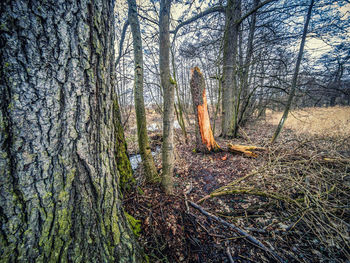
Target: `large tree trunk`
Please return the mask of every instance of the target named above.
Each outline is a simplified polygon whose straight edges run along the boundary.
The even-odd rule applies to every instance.
[[[173,180],[174,158],[173,126],[174,120],[174,85],[175,85],[171,79],[170,70],[169,59],[170,45],[169,32],[170,14],[171,0],[161,0],[160,7],[159,32],[160,32],[159,53],[160,51],[159,62],[161,82],[163,90],[163,98],[164,102],[163,113],[163,133],[162,156],[162,168],[163,172],[162,177],[162,185],[165,192],[169,194],[173,192]]]
[[[252,15],[249,31],[247,49],[246,54],[246,58],[243,67],[242,71],[241,86],[241,105],[239,105],[239,108],[236,113],[239,116],[236,123],[234,123],[233,134],[236,138],[238,131],[239,125],[246,122],[245,115],[248,108],[253,91],[251,93],[249,90],[249,83],[248,79],[249,75],[251,61],[253,54],[253,43],[255,30],[256,20],[257,13],[255,11]],[[257,8],[259,4],[259,0],[254,0],[253,8]]]
[[[207,105],[207,101],[205,87],[205,81],[203,76],[198,67],[194,67],[191,71],[191,78],[190,82],[192,99],[193,103],[194,111],[196,118],[196,123],[195,127],[196,133],[196,150],[202,152],[206,152],[217,151],[220,149],[214,138],[211,128],[210,122]]]
[[[234,113],[234,97],[237,90],[237,62],[238,40],[239,25],[236,21],[238,20],[240,15],[239,2],[241,0],[229,0],[226,8],[225,27],[224,43],[223,58],[223,81],[222,86],[223,90],[222,97],[222,131],[221,135],[224,137],[228,137],[232,136],[233,129]]]
[[[122,209],[119,191],[119,176],[116,160],[116,131],[113,122],[113,102],[116,98],[113,84],[114,66],[114,26],[113,1],[93,1],[89,0],[71,1],[26,1],[3,1],[0,6],[1,16],[1,40],[0,135],[0,216],[1,220],[0,243],[1,262],[140,262],[140,254]]]
[[[137,13],[137,9],[136,0],[128,0],[129,10],[128,17],[133,37],[134,59],[134,96],[136,116],[137,126],[138,141],[139,149],[144,169],[145,175],[148,181],[154,181],[158,179],[158,174],[155,166],[153,157],[151,153],[151,149],[149,143],[149,139],[147,133],[146,115],[145,110],[143,92],[143,59],[142,42],[141,35],[140,26]]]

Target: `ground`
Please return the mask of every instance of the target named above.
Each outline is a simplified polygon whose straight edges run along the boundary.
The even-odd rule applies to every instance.
[[[350,124],[350,108],[308,109],[293,112],[277,143],[273,145],[269,143],[277,123],[278,113],[268,113],[265,120],[253,121],[241,130],[239,139],[226,140],[215,138],[224,151],[205,155],[194,151],[194,130],[189,128],[189,143],[186,144],[180,130],[176,130],[175,194],[171,196],[165,195],[157,184],[149,185],[144,183],[141,167],[136,172],[139,184],[133,191],[126,194],[124,203],[128,213],[141,221],[141,233],[139,238],[151,262],[337,262],[349,262],[350,258],[349,236],[350,228],[350,134],[347,130]],[[228,143],[260,146],[265,148],[256,159],[226,151]],[[266,251],[251,242],[246,236],[206,215],[190,205],[190,201],[199,204],[207,211],[246,232],[249,236],[262,243]],[[154,131],[150,133],[153,150],[161,144],[161,131]],[[133,138],[133,129],[128,127],[126,137]],[[155,159],[160,173],[161,171],[160,155]],[[135,144],[130,143],[131,154],[137,152]],[[147,122],[156,121],[160,118],[153,115]],[[218,196],[199,201],[210,194]],[[315,120],[324,117],[323,125]],[[331,120],[334,125],[330,127],[325,120]]]

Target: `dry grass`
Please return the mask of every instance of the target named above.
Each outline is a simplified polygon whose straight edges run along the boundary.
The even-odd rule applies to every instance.
[[[315,135],[325,137],[333,137],[331,138],[339,137],[350,136],[350,106],[345,107],[335,106],[337,107],[321,108],[306,108],[298,110],[291,111],[285,124],[285,128],[291,129],[298,134]],[[273,112],[269,111],[267,115],[267,121],[274,125],[277,125],[282,115],[282,112]]]
[[[331,108],[308,108],[291,112],[285,124],[285,128],[277,143],[268,147],[267,153],[260,157],[264,159],[263,165],[250,173],[212,192],[209,196],[220,199],[229,204],[234,197],[241,197],[245,202],[241,210],[236,208],[229,215],[223,211],[219,212],[233,219],[237,225],[244,229],[251,230],[253,235],[258,237],[267,244],[271,244],[281,256],[291,262],[349,262],[350,258],[350,124],[350,107],[335,107]],[[269,124],[277,125],[283,113],[269,112],[266,119]],[[244,213],[245,217],[241,220],[239,212]]]
[[[345,148],[349,152],[349,141],[334,141],[327,139],[299,141],[291,141],[270,149],[267,155],[265,164],[258,169],[212,192],[210,197],[218,197],[228,195],[242,195],[246,203],[244,209],[246,220],[234,222],[244,229],[252,230],[254,235],[259,232],[260,239],[276,248],[278,253],[283,257],[294,262],[349,262],[350,258],[350,202],[350,176],[349,172],[350,158],[341,158],[332,152],[334,148]],[[236,214],[231,214],[232,218],[238,218]],[[325,153],[331,158],[326,159]]]

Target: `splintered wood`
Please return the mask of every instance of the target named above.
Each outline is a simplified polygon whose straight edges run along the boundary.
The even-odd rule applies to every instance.
[[[210,122],[208,111],[206,94],[205,87],[205,83],[204,78],[198,67],[191,68],[191,79],[190,83],[195,115],[197,120],[196,125],[196,150],[204,152],[218,151],[220,149],[219,145],[215,141],[211,127]]]
[[[206,94],[205,87],[205,81],[203,76],[198,67],[191,68],[191,78],[190,82],[192,98],[196,120],[196,150],[202,152],[212,152],[221,150],[220,146],[215,141],[211,127],[210,122],[208,111]],[[250,157],[258,157],[257,153],[252,151],[259,150],[264,150],[264,148],[253,146],[248,146],[228,144],[228,151],[235,153],[240,153]]]
[[[231,152],[236,153],[240,153],[250,157],[256,157],[259,155],[256,153],[252,151],[259,150],[265,150],[264,148],[260,147],[252,146],[248,146],[238,145],[228,144],[228,150]]]

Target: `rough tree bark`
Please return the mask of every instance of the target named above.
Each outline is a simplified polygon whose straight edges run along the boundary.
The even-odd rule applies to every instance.
[[[238,105],[238,108],[236,112],[237,116],[237,121],[234,125],[233,132],[234,137],[236,137],[238,132],[239,125],[242,123],[244,124],[246,120],[244,116],[250,103],[250,101],[252,94],[249,90],[249,83],[248,81],[251,61],[253,54],[253,43],[255,31],[256,23],[256,18],[257,14],[255,11],[252,15],[249,29],[248,42],[245,61],[243,67],[242,71],[241,84],[241,105]],[[253,4],[253,8],[256,8],[259,4],[259,0],[254,0]]]
[[[113,115],[115,134],[116,134],[115,153],[117,164],[118,171],[120,175],[120,186],[123,191],[127,191],[131,189],[132,186],[136,181],[133,175],[128,153],[127,150],[127,146],[125,138],[123,126],[121,122],[121,115],[119,106],[118,99],[115,99],[114,102],[114,117]]]
[[[224,137],[231,137],[233,132],[234,110],[234,94],[237,89],[237,62],[238,40],[239,25],[236,21],[240,18],[240,10],[239,8],[240,0],[228,0],[227,7],[226,7],[224,44],[223,55],[223,67],[222,100],[222,131],[221,135]]]
[[[159,32],[159,40],[160,38],[159,47],[159,62],[161,82],[163,90],[163,99],[164,103],[163,112],[163,133],[162,156],[162,186],[165,192],[169,194],[173,193],[173,180],[174,158],[173,126],[174,120],[174,88],[175,84],[171,77],[170,72],[169,57],[170,47],[169,30],[170,16],[171,0],[161,0],[160,5]]]
[[[137,126],[138,141],[139,149],[144,169],[145,175],[148,181],[152,182],[158,179],[158,174],[155,166],[153,157],[151,153],[151,149],[149,143],[149,139],[147,133],[146,115],[145,110],[143,92],[143,58],[142,43],[139,20],[138,20],[136,0],[128,0],[128,4],[129,8],[128,18],[132,33],[133,37],[134,59],[134,79],[134,96]]]
[[[114,66],[114,1],[102,1],[80,0],[63,1],[49,0],[44,2],[19,0],[1,2],[0,61],[0,106],[0,217],[1,221],[0,240],[1,262],[138,262],[142,260],[131,230],[128,225],[122,207],[119,191],[119,176],[116,160],[116,130],[113,124],[113,103],[116,98],[113,84]]]
[[[195,127],[196,131],[196,150],[202,152],[206,152],[217,151],[220,149],[214,138],[212,133],[208,111],[207,105],[207,101],[205,89],[205,81],[203,76],[198,67],[191,68],[191,78],[190,82],[192,99],[193,103],[194,111],[196,118],[196,123]]]
[[[288,116],[292,103],[294,97],[297,84],[298,77],[299,71],[300,66],[303,54],[308,27],[310,21],[312,10],[314,4],[314,0],[311,0],[308,10],[308,12],[305,21],[302,38],[298,54],[295,70],[293,76],[292,82],[291,89],[285,109],[280,121],[273,136],[270,143],[274,143],[278,137],[283,127],[284,123]]]

